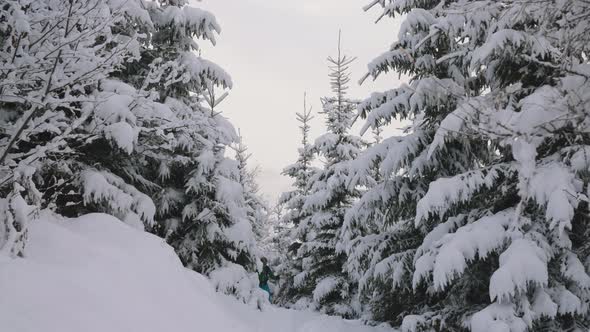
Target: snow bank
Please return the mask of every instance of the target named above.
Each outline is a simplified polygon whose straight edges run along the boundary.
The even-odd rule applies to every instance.
[[[0,318],[3,330],[14,332],[93,332],[172,331],[176,332],[205,330],[226,331],[249,331],[215,300],[217,296],[205,278],[184,268],[173,250],[158,237],[138,231],[110,216],[102,214],[92,214],[73,220],[56,221],[44,218],[31,224],[26,258],[0,262]]]
[[[102,214],[91,214],[76,219],[58,220],[45,216],[30,224],[27,257],[0,261],[0,319],[2,331],[19,332],[153,332],[239,331],[246,332],[332,332],[392,332],[392,329],[367,327],[356,321],[348,321],[315,313],[267,307],[262,312],[231,297],[216,293],[207,278],[184,268],[173,250],[160,238],[133,228],[110,216]]]

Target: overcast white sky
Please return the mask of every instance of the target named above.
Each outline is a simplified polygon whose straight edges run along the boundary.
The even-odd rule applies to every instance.
[[[378,24],[374,24],[378,11],[365,13],[362,9],[370,0],[203,0],[192,5],[214,12],[223,29],[216,46],[202,45],[204,56],[222,66],[233,77],[234,87],[229,97],[220,105],[220,109],[241,132],[253,156],[250,164],[261,166],[259,181],[268,200],[274,202],[280,193],[290,188],[291,180],[280,175],[282,168],[296,160],[301,135],[294,114],[302,110],[304,91],[308,93],[308,101],[316,112],[320,110],[320,97],[330,94],[326,57],[336,53],[338,30],[342,30],[343,49],[350,55],[359,57],[352,69],[351,97],[361,99],[368,97],[371,92],[390,89],[400,85],[396,75],[392,74],[373,82],[369,80],[359,87],[356,82],[366,71],[366,64],[374,58],[384,52],[397,37],[399,22],[387,18]],[[315,115],[312,132],[313,139],[323,132],[324,125],[321,115]]]

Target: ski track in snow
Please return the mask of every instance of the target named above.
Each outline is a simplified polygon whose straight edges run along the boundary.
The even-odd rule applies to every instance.
[[[201,275],[185,269],[172,249],[160,238],[137,230],[108,215],[92,214],[73,220],[58,220],[45,216],[30,225],[27,258],[0,261],[0,319],[2,331],[11,332],[189,332],[205,331],[228,332],[233,331],[256,332],[382,332],[394,330],[364,326],[359,321],[348,321],[311,312],[298,311],[266,306],[262,312],[239,302],[232,297],[216,293],[208,280]]]

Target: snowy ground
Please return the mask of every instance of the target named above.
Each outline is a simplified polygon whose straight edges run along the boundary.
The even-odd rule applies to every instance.
[[[26,258],[0,261],[0,330],[9,332],[140,332],[229,331],[276,332],[280,331],[292,332],[386,332],[390,329],[363,327],[359,322],[346,321],[309,312],[303,312],[270,307],[263,312],[241,303],[227,296],[215,293],[209,281],[200,275],[184,269],[172,249],[159,238],[136,230],[107,215],[93,214],[73,220],[56,220],[46,217],[31,224]]]

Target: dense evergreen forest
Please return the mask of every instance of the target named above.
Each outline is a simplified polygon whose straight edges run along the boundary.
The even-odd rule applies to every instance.
[[[215,44],[221,29],[214,15],[199,8],[199,3],[182,0],[1,0],[0,5],[0,270],[9,270],[8,262],[30,259],[28,249],[40,235],[28,236],[42,219],[68,220],[94,213],[110,215],[133,228],[156,235],[172,247],[184,267],[208,277],[216,290],[262,309],[266,296],[260,291],[256,274],[262,268],[261,258],[268,258],[278,280],[272,284],[273,304],[291,309],[315,311],[375,325],[386,323],[402,332],[459,331],[487,332],[586,331],[590,328],[590,220],[589,216],[590,178],[590,3],[586,0],[373,0],[363,9],[383,20],[401,20],[400,30],[368,66],[362,84],[385,75],[406,76],[406,82],[367,96],[352,96],[350,86],[356,83],[350,65],[359,60],[337,48],[327,62],[331,94],[321,98],[321,110],[313,110],[306,102],[296,117],[300,123],[301,141],[297,159],[282,172],[292,179],[292,187],[272,207],[263,196],[245,139],[223,113],[223,102],[234,87],[230,75],[202,52],[201,43]],[[311,136],[311,118],[324,120],[323,135]],[[15,316],[9,301],[0,301],[0,315]],[[403,133],[392,136],[386,128],[403,125]]]

